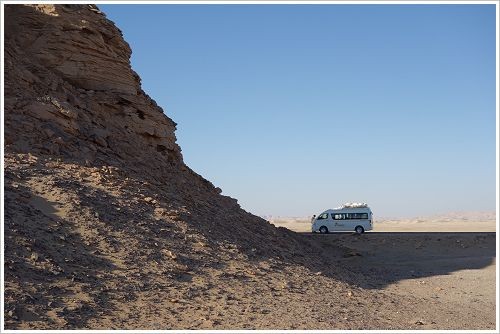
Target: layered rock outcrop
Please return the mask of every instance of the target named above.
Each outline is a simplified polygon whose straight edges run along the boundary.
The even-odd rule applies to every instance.
[[[43,152],[85,160],[90,164],[100,153],[114,155],[129,162],[140,161],[145,164],[162,164],[166,160],[172,165],[182,165],[182,159],[174,133],[176,124],[164,114],[162,109],[142,91],[139,77],[130,67],[131,48],[123,39],[119,30],[94,5],[42,5],[26,6],[6,6],[5,45],[5,88],[6,140],[7,148],[21,152]],[[21,118],[31,121],[16,122]]]

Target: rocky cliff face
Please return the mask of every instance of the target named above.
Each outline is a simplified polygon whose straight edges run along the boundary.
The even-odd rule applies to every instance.
[[[131,164],[140,162],[144,165],[161,167],[182,165],[180,149],[175,142],[175,124],[152,99],[141,90],[139,76],[130,68],[131,49],[123,39],[119,30],[94,6],[66,5],[62,6],[44,5],[29,6],[7,6],[5,14],[8,19],[5,26],[5,72],[6,148],[21,152],[37,152],[53,154],[84,161],[89,164],[103,154]]]

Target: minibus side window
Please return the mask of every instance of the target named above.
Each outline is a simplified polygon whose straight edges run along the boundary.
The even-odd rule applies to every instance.
[[[334,220],[341,220],[345,219],[345,215],[343,214],[334,214],[333,217]]]
[[[328,217],[328,213],[324,213],[320,215],[319,215],[317,219],[319,220],[322,219],[327,219]]]
[[[345,216],[346,216],[345,219],[368,219],[368,214],[366,213],[346,213]]]

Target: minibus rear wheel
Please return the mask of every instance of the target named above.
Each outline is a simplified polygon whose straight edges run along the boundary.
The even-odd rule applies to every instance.
[[[364,228],[361,226],[356,226],[355,231],[357,234],[362,234],[364,232]]]
[[[319,230],[321,232],[319,233],[326,234],[328,233],[328,230],[326,226],[321,226]]]

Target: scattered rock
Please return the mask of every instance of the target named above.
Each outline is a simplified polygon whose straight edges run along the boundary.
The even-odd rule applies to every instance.
[[[169,250],[163,250],[163,253],[170,258],[174,260],[178,259],[177,258],[177,255],[171,251]]]
[[[34,262],[38,261],[39,257],[39,256],[36,252],[32,252],[34,253],[31,253],[30,259]]]
[[[362,256],[362,254],[354,250],[351,250],[347,252],[344,255],[344,257],[351,257],[358,256]]]

